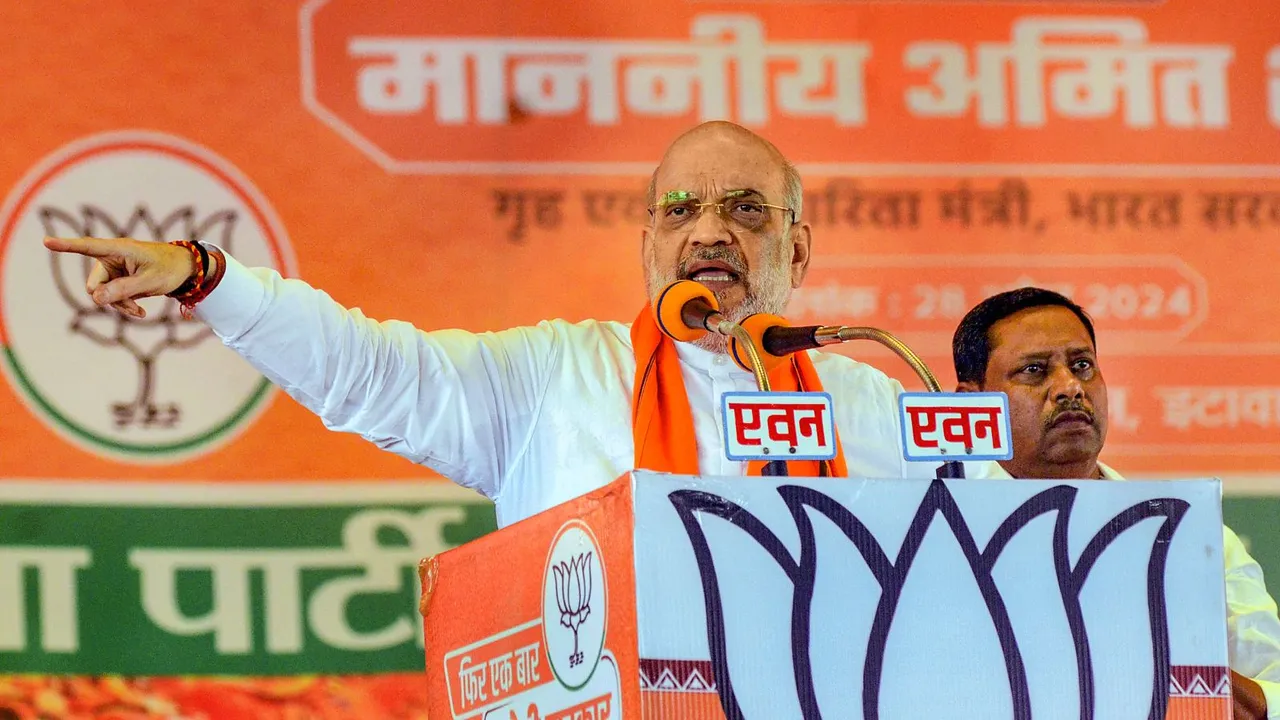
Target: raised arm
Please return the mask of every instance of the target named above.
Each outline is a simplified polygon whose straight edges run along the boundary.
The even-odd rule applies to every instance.
[[[245,267],[229,256],[215,251],[212,263],[225,262],[217,287],[196,306],[196,317],[209,325],[222,341],[334,430],[359,434],[382,448],[428,466],[459,483],[496,499],[508,468],[527,444],[547,385],[548,370],[561,348],[550,325],[479,334],[455,330],[424,332],[400,321],[377,322],[340,305],[325,293],[297,280],[283,278],[273,270]],[[173,293],[196,271],[195,255],[181,246],[127,240],[48,238],[45,245],[55,251],[74,252],[97,258],[99,262],[86,287],[98,305],[111,305],[132,318],[145,315],[136,299]]]

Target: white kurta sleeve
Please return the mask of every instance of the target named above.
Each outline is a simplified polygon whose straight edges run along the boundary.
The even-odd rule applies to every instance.
[[[1226,595],[1228,610],[1228,644],[1230,665],[1233,670],[1257,682],[1266,696],[1268,719],[1280,720],[1280,620],[1277,616],[1277,605],[1266,589],[1261,568],[1249,554],[1236,534],[1224,525],[1224,548]]]
[[[401,321],[376,322],[356,309],[347,309],[320,290],[269,269],[247,268],[228,255],[226,273],[218,286],[197,308],[197,317],[209,325],[223,342],[334,430],[358,434],[382,448],[429,467],[456,482],[494,498],[501,492],[506,472],[527,445],[550,377],[548,370],[563,346],[551,324],[478,334],[457,330],[422,331]]]

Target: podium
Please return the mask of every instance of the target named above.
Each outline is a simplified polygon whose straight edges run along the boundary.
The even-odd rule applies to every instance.
[[[1216,720],[1230,717],[1220,484],[1216,479],[1147,482],[690,477],[636,471],[593,492],[420,563],[430,719],[572,720],[663,719],[979,719]]]

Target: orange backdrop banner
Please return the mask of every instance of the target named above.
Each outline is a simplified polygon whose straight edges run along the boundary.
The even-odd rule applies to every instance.
[[[443,480],[354,436],[332,433],[166,300],[151,301],[145,322],[127,321],[91,306],[82,290],[88,264],[44,251],[43,234],[214,240],[243,261],[304,279],[373,318],[406,320],[422,328],[499,329],[554,317],[630,319],[643,301],[639,245],[648,176],[670,139],[702,120],[729,119],[760,132],[798,164],[806,183],[803,217],[815,227],[815,262],[788,315],[794,323],[872,324],[900,335],[951,385],[950,336],[962,314],[990,293],[1031,282],[1068,292],[1094,316],[1114,414],[1104,459],[1129,475],[1227,476],[1226,488],[1272,491],[1280,463],[1280,331],[1271,320],[1280,234],[1280,41],[1271,0],[1081,2],[683,2],[332,0],[276,3],[142,0],[67,4],[9,3],[0,7],[0,26],[6,27],[0,154],[0,486],[13,485],[0,509],[6,518],[35,506],[56,525],[60,503],[31,489],[71,480],[78,489],[138,482],[158,489],[193,480],[245,487],[331,484],[353,497],[394,481]],[[7,643],[0,624],[0,670],[58,671],[28,644]],[[840,347],[918,388],[907,367],[876,345]],[[0,544],[0,568],[13,547],[73,541],[13,531]],[[414,671],[420,658],[407,650],[370,671]],[[482,534],[490,525],[472,517],[442,547]],[[86,675],[125,670],[87,660],[60,667]],[[357,658],[332,671],[358,672]]]

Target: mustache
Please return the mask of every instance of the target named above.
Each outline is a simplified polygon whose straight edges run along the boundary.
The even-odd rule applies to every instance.
[[[1058,407],[1055,411],[1048,419],[1045,424],[1046,429],[1055,426],[1062,416],[1068,413],[1078,413],[1086,415],[1090,423],[1093,424],[1095,420],[1094,412],[1080,400],[1075,400],[1065,403],[1060,403]]]
[[[746,279],[747,269],[745,259],[739,250],[726,247],[712,247],[708,248],[698,248],[694,250],[680,262],[677,276],[681,279],[688,279],[690,273],[689,268],[695,263],[716,261],[725,263],[742,280]]]

